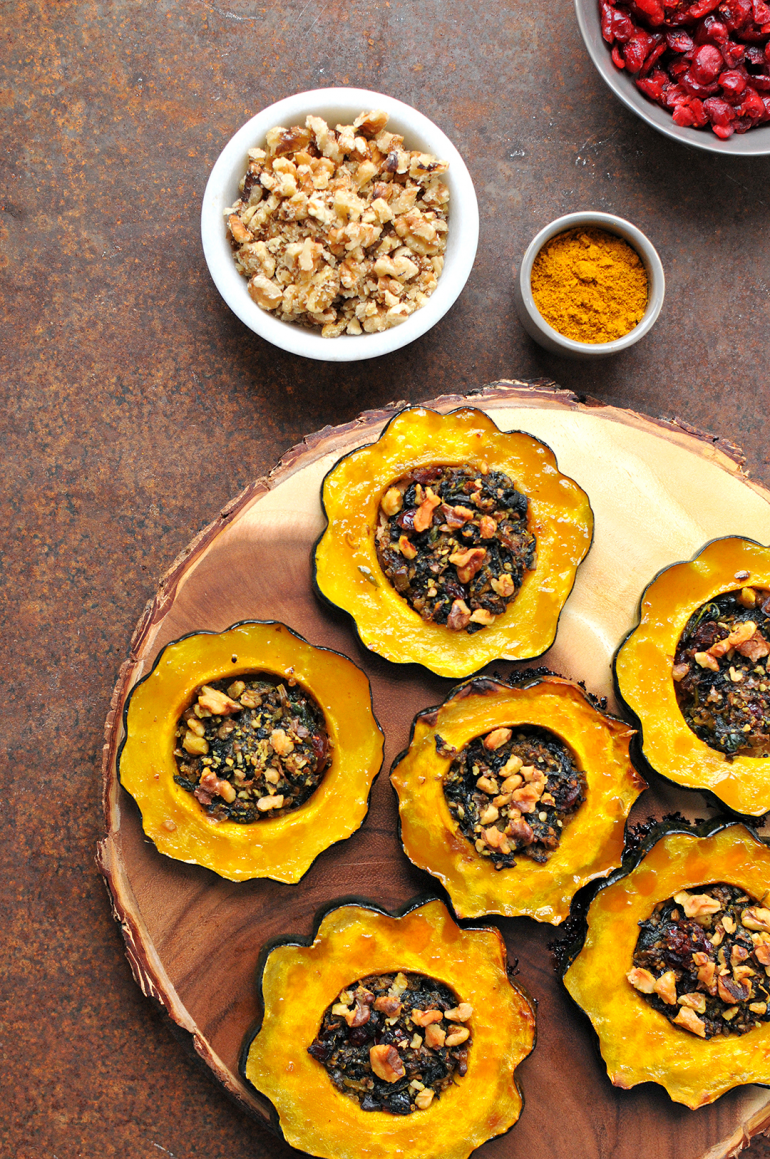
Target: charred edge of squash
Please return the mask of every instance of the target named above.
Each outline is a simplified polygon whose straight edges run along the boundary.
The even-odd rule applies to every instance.
[[[650,851],[661,839],[674,834],[692,835],[698,838],[707,838],[734,825],[743,825],[759,843],[770,847],[770,838],[761,837],[753,826],[740,819],[723,815],[711,818],[690,820],[677,811],[666,815],[661,819],[649,818],[626,829],[626,839],[621,866],[607,878],[589,883],[578,891],[574,897],[569,916],[559,932],[563,935],[547,943],[556,973],[562,979],[583,948],[588,930],[588,912],[594,899],[602,890],[615,884],[636,869]]]
[[[509,984],[518,991],[529,1005],[534,1016],[532,1046],[524,1058],[529,1057],[537,1043],[537,1000],[518,979],[518,958],[513,964],[509,963],[507,945],[498,926],[481,926],[474,920],[461,921],[457,918],[451,905],[433,893],[421,893],[395,909],[389,910],[373,900],[357,895],[346,895],[326,904],[316,912],[310,935],[278,935],[266,941],[260,949],[255,974],[259,1012],[257,1019],[245,1036],[239,1055],[238,1072],[247,1089],[268,1105],[270,1128],[280,1139],[284,1139],[278,1112],[273,1102],[257,1089],[247,1076],[246,1070],[250,1048],[262,1027],[264,1016],[263,979],[267,960],[274,949],[284,946],[310,947],[315,940],[324,920],[336,910],[348,906],[356,906],[392,919],[399,919],[433,901],[439,901],[445,905],[452,920],[464,930],[496,930],[500,938],[506,974]],[[505,1131],[493,1138],[502,1138],[510,1132],[519,1120],[524,1109],[524,1098],[519,1079],[514,1071],[514,1083],[521,1102],[521,1111],[516,1121]]]
[[[728,815],[728,819],[743,824],[750,829],[763,826],[770,812],[762,814],[743,814],[725,803],[713,790],[684,785],[667,777],[651,765],[644,752],[644,728],[642,719],[623,697],[618,677],[617,664],[621,650],[642,624],[644,602],[648,592],[657,581],[661,577],[672,568],[696,562],[701,555],[714,544],[731,540],[739,540],[764,549],[764,544],[748,536],[729,535],[713,538],[699,548],[692,557],[670,563],[659,569],[643,589],[638,605],[636,623],[626,632],[615,650],[611,662],[613,688],[618,702],[636,732],[631,740],[630,753],[633,762],[640,773],[646,779],[673,786],[678,790],[706,798],[708,804]],[[684,727],[689,727],[683,718]]]
[[[437,411],[432,408],[413,404],[402,408],[394,413],[374,440],[356,447],[347,452],[336,461],[323,478],[320,493],[322,513],[326,524],[311,548],[311,585],[317,597],[325,607],[332,609],[341,617],[352,621],[358,643],[370,655],[371,651],[364,642],[353,614],[335,603],[324,594],[318,582],[317,549],[330,524],[324,497],[325,481],[341,463],[355,453],[373,446],[383,438],[393,422],[407,412],[415,410],[427,410],[444,417],[469,409],[480,410],[495,426],[501,434],[525,435],[545,448],[553,457],[555,470],[559,471],[558,460],[550,445],[530,433],[519,429],[503,431],[485,410],[466,404],[446,412]],[[576,583],[578,564],[554,625],[553,639],[538,654],[527,658],[527,662],[537,660],[548,652],[556,639],[562,614]],[[583,492],[591,515],[591,536],[581,562],[584,562],[593,545],[596,525],[595,515],[588,494],[572,479]],[[415,669],[423,670],[426,666],[417,661],[393,661],[374,653],[387,663],[399,664],[400,668],[413,665]],[[476,671],[480,672],[491,660],[485,660]],[[382,572],[381,582],[390,583]]]
[[[254,625],[275,626],[283,628],[293,637],[316,650],[336,654],[350,663],[355,664],[349,657],[335,649],[320,645],[313,645],[297,632],[281,621],[248,619],[235,622],[219,632],[211,629],[200,629],[191,631],[167,643],[159,652],[145,676],[135,683],[128,692],[121,714],[123,735],[116,753],[116,769],[119,783],[141,814],[141,812],[133,797],[123,785],[120,776],[120,758],[128,738],[127,727],[127,719],[131,698],[135,689],[149,679],[161,661],[166,649],[191,637],[205,635],[218,636],[233,629]],[[367,676],[369,691],[369,704],[373,720],[383,740],[382,754],[379,766],[373,778],[366,799],[366,808],[356,833],[362,828],[369,814],[374,787],[384,765],[384,746],[385,734],[375,713],[371,683]],[[301,884],[302,878],[296,882],[288,882],[266,876],[255,880],[273,881],[294,889]],[[354,833],[332,842],[319,853],[318,857],[350,839]],[[270,669],[259,669],[269,673]],[[266,1097],[258,1092],[261,1099]]]

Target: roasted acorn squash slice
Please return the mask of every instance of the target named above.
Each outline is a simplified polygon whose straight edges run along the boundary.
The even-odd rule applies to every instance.
[[[770,1023],[766,1022],[743,1034],[703,1038],[671,1024],[663,1013],[654,1009],[627,980],[639,932],[639,923],[648,919],[656,904],[680,892],[719,881],[739,887],[757,899],[766,899],[770,888],[770,849],[743,825],[717,819],[694,830],[678,825],[656,827],[651,848],[647,842],[619,874],[600,886],[588,909],[585,942],[566,970],[564,981],[568,992],[588,1016],[598,1036],[611,1083],[626,1090],[647,1080],[663,1085],[672,1099],[693,1109],[711,1103],[733,1087],[746,1084],[770,1084]]]
[[[710,791],[731,810],[742,815],[759,816],[770,808],[770,758],[727,754],[709,746],[690,729],[678,704],[672,672],[678,642],[692,614],[717,596],[751,585],[770,590],[770,549],[745,538],[729,537],[710,542],[690,561],[676,563],[660,572],[645,590],[640,604],[640,620],[621,645],[613,662],[617,692],[639,723],[638,750],[651,768],[664,777],[684,787]]]
[[[553,644],[561,611],[573,586],[577,567],[588,553],[593,533],[593,516],[587,496],[578,485],[558,471],[555,455],[544,443],[523,432],[502,432],[484,412],[467,406],[445,415],[418,406],[402,410],[386,426],[377,442],[350,452],[333,467],[324,480],[322,498],[328,525],[315,550],[315,582],[322,597],[351,614],[364,646],[396,663],[418,662],[439,675],[458,678],[469,675],[494,659],[525,659],[541,655]],[[536,562],[503,614],[472,635],[424,620],[394,588],[380,567],[374,539],[381,499],[392,484],[418,467],[466,465],[503,471],[528,499],[528,527],[536,538]]]
[[[242,1074],[274,1105],[276,1128],[294,1148],[329,1159],[390,1159],[394,1156],[409,1156],[413,1159],[464,1159],[481,1143],[508,1130],[519,1118],[523,1102],[513,1071],[535,1046],[535,1014],[530,1000],[509,980],[503,936],[496,929],[460,929],[439,900],[431,900],[394,917],[368,903],[347,904],[326,913],[312,938],[274,946],[262,957],[261,996],[264,1013],[259,1030],[247,1039],[242,1058]],[[369,1112],[334,1086],[323,1065],[307,1052],[327,1008],[345,988],[365,976],[401,970],[435,978],[472,1006],[472,1042],[465,1076],[447,1089],[425,1109],[404,1116],[381,1111]]]
[[[395,763],[390,777],[399,797],[401,834],[405,852],[413,863],[439,879],[448,892],[459,918],[492,913],[508,916],[526,915],[555,925],[563,921],[569,911],[571,898],[581,886],[621,865],[626,816],[645,784],[629,760],[629,744],[633,731],[626,724],[596,709],[580,685],[551,674],[534,674],[521,673],[521,683],[510,684],[482,677],[470,680],[452,691],[441,706],[421,712],[414,721],[409,748]],[[443,786],[453,758],[450,750],[461,751],[470,741],[494,730],[522,726],[544,728],[567,747],[585,778],[586,799],[563,829],[560,844],[542,865],[517,853],[515,866],[497,870],[491,860],[477,852],[451,813]]]
[[[125,737],[119,756],[119,779],[140,807],[144,831],[162,853],[177,860],[203,865],[227,879],[238,880],[264,877],[288,883],[297,883],[321,851],[351,835],[366,818],[370,788],[382,762],[383,736],[373,712],[368,677],[347,658],[331,650],[313,646],[284,625],[276,622],[243,622],[220,633],[197,632],[167,645],[157,658],[152,670],[132,691],[124,716]],[[210,818],[193,795],[174,782],[177,767],[174,756],[176,724],[201,684],[257,671],[293,680],[309,692],[323,712],[332,752],[323,778],[311,797],[295,811],[247,825]]]

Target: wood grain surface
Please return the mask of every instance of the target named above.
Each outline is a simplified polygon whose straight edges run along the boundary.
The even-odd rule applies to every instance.
[[[241,1082],[236,1065],[242,1040],[258,1014],[254,976],[259,949],[270,936],[308,933],[318,907],[354,892],[391,908],[426,890],[441,894],[432,879],[414,869],[403,856],[396,834],[396,809],[386,770],[406,743],[413,713],[442,699],[452,684],[412,666],[395,667],[362,649],[347,617],[329,611],[314,597],[310,584],[310,550],[323,525],[318,489],[325,473],[340,454],[374,439],[392,410],[367,413],[344,427],[324,429],[290,452],[270,476],[248,486],[191,544],[169,570],[139,623],[113,697],[104,750],[105,835],[99,856],[136,980],[192,1038],[197,1052],[232,1096],[261,1120],[266,1106]],[[341,650],[366,669],[372,682],[375,710],[386,735],[385,765],[374,790],[369,818],[350,840],[322,854],[296,888],[267,881],[230,884],[207,870],[165,859],[143,836],[138,809],[117,782],[116,761],[126,696],[165,644],[194,629],[218,630],[247,618],[281,619],[312,642]],[[542,661],[613,702],[610,672],[611,653],[634,621],[642,588],[663,565],[690,556],[711,537],[738,533],[766,542],[770,539],[770,493],[745,479],[737,449],[677,424],[650,420],[544,387],[501,381],[468,399],[447,395],[429,404],[445,411],[466,402],[483,407],[502,429],[522,429],[546,441],[556,453],[560,468],[588,492],[596,517],[595,540],[563,615],[555,645]],[[539,1001],[538,1048],[520,1069],[526,1108],[514,1132],[481,1148],[486,1156],[547,1158],[579,1153],[581,1158],[726,1159],[770,1123],[770,1095],[762,1088],[743,1088],[694,1113],[676,1105],[651,1083],[624,1093],[610,1086],[585,1020],[569,1003],[555,976],[548,947],[555,931],[525,919],[498,920],[524,985]],[[632,820],[680,807],[692,816],[711,812],[702,797],[653,786],[637,803]],[[505,672],[513,666],[498,663],[487,669]]]

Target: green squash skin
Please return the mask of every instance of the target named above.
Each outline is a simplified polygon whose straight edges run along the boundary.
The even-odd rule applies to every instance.
[[[369,443],[354,448],[339,458],[326,474],[321,485],[321,506],[326,525],[317,538],[311,550],[311,583],[315,595],[326,609],[334,612],[338,621],[352,622],[357,642],[367,656],[375,655],[386,662],[406,671],[425,672],[424,666],[417,661],[396,661],[375,652],[364,643],[356,620],[351,612],[330,600],[321,589],[318,580],[317,549],[326,532],[330,522],[324,499],[324,491],[326,480],[344,460],[364,449],[373,446],[386,435],[392,423],[411,410],[432,410],[418,405],[412,405],[401,408],[389,419],[376,439]],[[566,593],[561,609],[554,625],[553,637],[537,654],[525,658],[527,663],[536,661],[548,652],[557,637],[560,620],[577,578],[577,567],[570,588]],[[586,496],[592,520],[591,537],[584,556],[583,562],[590,551],[595,535],[595,521],[593,509],[590,504],[590,499]],[[517,430],[500,433],[511,434],[525,434],[553,454],[548,444],[527,432]],[[491,659],[481,663],[476,671],[461,679],[472,679],[495,660]],[[446,417],[469,408],[469,404],[447,412],[432,412]],[[380,583],[390,583],[382,572],[376,579]],[[456,680],[457,677],[440,677],[439,679]],[[554,463],[558,471],[558,463],[554,454]]]
[[[193,636],[210,635],[214,636],[223,634],[214,630],[200,629],[186,633],[165,645],[155,658],[150,669],[131,689],[126,699],[122,712],[123,737],[119,745],[116,756],[116,769],[120,781],[120,758],[128,737],[127,724],[128,713],[131,699],[136,688],[147,681],[161,662],[167,648]],[[223,631],[254,625],[278,625],[286,630],[290,635],[306,645],[310,644],[305,638],[281,621],[248,619],[239,621],[227,626]],[[362,828],[369,814],[374,787],[382,770],[382,759],[380,766],[372,781],[366,800],[366,809],[357,832]],[[373,720],[384,741],[385,735],[375,713],[371,685],[369,680],[369,705]],[[319,651],[329,652],[341,657],[350,663],[354,663],[350,658],[337,650],[319,645],[311,645]],[[257,880],[276,880],[280,884],[295,888],[302,884],[302,880],[295,882],[287,882],[266,877]],[[352,834],[329,844],[322,853],[341,845],[353,835]],[[205,872],[216,873],[204,866],[200,866]],[[132,802],[138,807],[129,793]]]
[[[680,791],[705,798],[708,804],[750,829],[761,826],[765,815],[745,814],[731,807],[708,788],[699,788],[680,784],[661,773],[651,764],[644,753],[644,729],[642,721],[632,707],[625,701],[620,688],[617,669],[618,658],[623,647],[641,625],[644,602],[649,590],[661,576],[674,567],[694,562],[712,545],[730,539],[738,538],[757,547],[766,546],[751,538],[746,536],[726,536],[713,539],[704,544],[689,560],[676,561],[660,569],[645,586],[639,601],[636,623],[623,637],[613,655],[611,665],[614,691],[625,717],[636,730],[636,735],[632,738],[630,750],[633,761],[642,776],[650,782],[673,787]]]
[[[346,895],[327,904],[316,912],[311,933],[306,936],[277,936],[265,942],[260,951],[255,972],[255,978],[260,1014],[246,1035],[240,1052],[238,1069],[245,1086],[269,1107],[269,1119],[266,1125],[279,1138],[285,1141],[277,1110],[273,1103],[251,1083],[246,1074],[246,1067],[250,1048],[262,1025],[264,1015],[263,978],[266,962],[273,949],[283,946],[309,947],[314,941],[325,918],[337,909],[351,905],[391,918],[400,918],[432,901],[441,900],[458,926],[468,930],[485,928],[471,921],[459,921],[454,914],[451,905],[434,894],[425,893],[416,896],[399,907],[389,910],[370,899],[356,895]],[[536,1014],[538,1001],[517,979],[515,986]],[[524,1110],[525,1102],[519,1079],[514,1075],[515,1086],[521,1100],[520,1120]],[[533,1042],[530,1054],[537,1044],[537,1019],[535,1017]],[[493,1138],[502,1139],[517,1125],[513,1123],[507,1130]],[[511,982],[515,972],[515,968],[508,965],[507,970]]]

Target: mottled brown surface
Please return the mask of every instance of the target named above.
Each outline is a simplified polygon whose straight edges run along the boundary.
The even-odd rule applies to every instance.
[[[100,830],[98,758],[109,693],[137,617],[171,558],[223,503],[304,433],[399,396],[415,399],[508,376],[553,376],[565,386],[656,415],[676,415],[743,444],[752,473],[770,483],[766,437],[770,160],[728,160],[687,151],[642,125],[606,92],[584,52],[569,4],[468,5],[455,0],[325,3],[320,0],[127,3],[19,2],[2,6],[0,261],[7,501],[3,504],[5,696],[2,701],[4,839],[0,847],[3,1103],[0,1154],[4,1159],[233,1158],[290,1154],[227,1102],[134,985],[92,856]],[[208,168],[233,130],[263,105],[303,88],[362,83],[415,104],[453,137],[476,180],[482,220],[478,262],[458,305],[429,335],[386,360],[328,367],[279,353],[245,330],[218,299],[203,264],[196,224]],[[651,336],[597,370],[547,357],[525,337],[513,315],[510,269],[533,234],[555,216],[585,206],[621,212],[646,231],[659,248],[670,283],[666,307]],[[768,1145],[756,1142],[750,1155],[770,1156]]]

